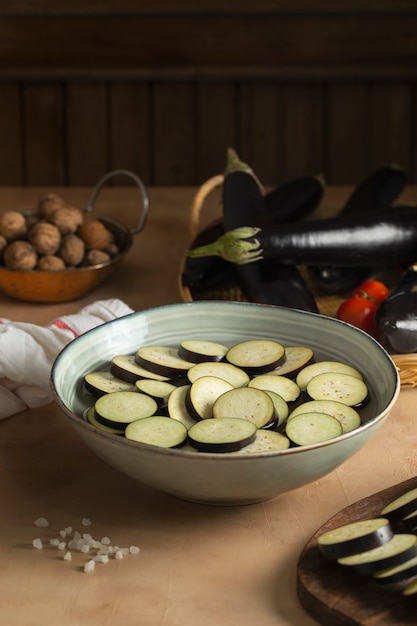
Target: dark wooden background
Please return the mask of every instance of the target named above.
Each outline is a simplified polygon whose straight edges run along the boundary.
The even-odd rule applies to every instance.
[[[0,0],[0,185],[92,185],[109,169],[128,168],[139,174],[147,185],[197,185],[224,168],[226,146],[233,145],[265,184],[275,184],[294,176],[323,172],[329,184],[352,184],[380,165],[393,161],[408,170],[411,182],[417,182],[416,116],[417,44],[417,0],[111,0]]]

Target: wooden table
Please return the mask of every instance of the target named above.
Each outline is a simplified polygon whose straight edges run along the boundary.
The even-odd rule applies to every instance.
[[[115,626],[254,626],[309,626],[316,623],[302,608],[296,594],[296,567],[301,550],[317,529],[340,509],[375,492],[416,475],[417,464],[416,390],[403,390],[389,420],[366,447],[329,476],[266,503],[243,507],[211,507],[184,502],[140,485],[113,470],[93,455],[82,443],[54,404],[23,412],[0,422],[0,623],[9,626]],[[188,242],[188,209],[196,189],[150,189],[150,216],[145,232],[135,237],[134,245],[117,276],[81,300],[64,304],[28,304],[0,297],[0,316],[15,320],[46,324],[60,315],[73,313],[96,299],[120,298],[135,310],[180,301],[177,279],[179,262]],[[72,561],[64,562],[62,552],[49,546],[40,552],[32,547],[34,537],[52,538],[67,525],[98,538],[106,535],[118,546],[139,545],[141,553],[99,565],[89,574],[82,572],[86,555],[75,555]],[[107,188],[100,197],[96,210],[103,215],[114,214],[122,223],[135,223],[138,198],[133,188]],[[0,210],[32,208],[43,189],[0,189]],[[73,188],[56,190],[78,206],[85,206],[91,190]],[[339,206],[348,189],[328,189],[323,206]],[[220,210],[216,192],[210,197],[204,217]],[[35,528],[34,521],[42,515],[50,521],[49,529]],[[90,518],[93,524],[89,529],[80,524],[83,517]],[[414,202],[415,193],[410,191],[408,198]]]

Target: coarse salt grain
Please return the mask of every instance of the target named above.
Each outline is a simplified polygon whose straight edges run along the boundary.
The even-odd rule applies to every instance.
[[[43,548],[43,544],[41,539],[39,538],[35,538],[32,543],[33,547],[39,550],[40,550]]]
[[[124,555],[122,550],[120,549],[115,552],[115,559],[119,560],[123,559]]]
[[[88,561],[87,562],[84,567],[84,572],[88,573],[89,572],[93,571],[95,567],[95,561],[92,559]]]
[[[48,520],[44,517],[40,517],[34,521],[34,525],[38,527],[48,527],[49,525],[49,524]]]
[[[69,561],[72,560],[72,555],[70,551],[69,551],[63,556],[63,560]]]
[[[50,541],[50,545],[56,547],[58,547],[60,542],[59,543],[59,539],[55,538],[51,538]]]
[[[83,518],[82,519],[82,525],[85,526],[91,526],[92,523],[90,519],[85,517]]]
[[[138,554],[140,552],[140,548],[137,546],[130,546],[129,551],[132,554]]]
[[[66,542],[59,542],[58,547],[57,545],[58,549],[59,550],[63,550],[65,549],[67,545]]]
[[[111,541],[109,537],[106,536],[101,539],[101,543],[104,545],[110,545]]]

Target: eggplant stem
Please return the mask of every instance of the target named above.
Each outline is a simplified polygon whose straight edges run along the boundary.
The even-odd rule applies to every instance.
[[[258,185],[264,196],[265,190],[262,184],[255,173],[251,166],[241,160],[234,148],[229,147],[227,150],[227,160],[226,167],[224,172],[224,176],[230,175],[235,172],[244,172],[252,176]]]
[[[224,260],[241,265],[258,261],[262,259],[263,250],[258,239],[255,236],[261,229],[257,227],[240,227],[227,232],[212,243],[192,249],[186,251],[186,255],[192,258],[211,256],[221,256]]]

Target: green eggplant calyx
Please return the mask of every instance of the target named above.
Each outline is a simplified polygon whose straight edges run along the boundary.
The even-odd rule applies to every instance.
[[[224,176],[227,176],[236,172],[243,172],[251,176],[256,182],[263,196],[265,192],[262,184],[251,166],[241,160],[236,152],[233,148],[229,147],[227,150],[227,160],[226,167],[224,172]]]
[[[255,227],[241,227],[227,232],[216,240],[215,242],[186,251],[187,256],[194,258],[209,256],[220,256],[225,260],[240,265],[255,262],[262,259],[263,250],[258,239],[254,236],[262,229]]]

